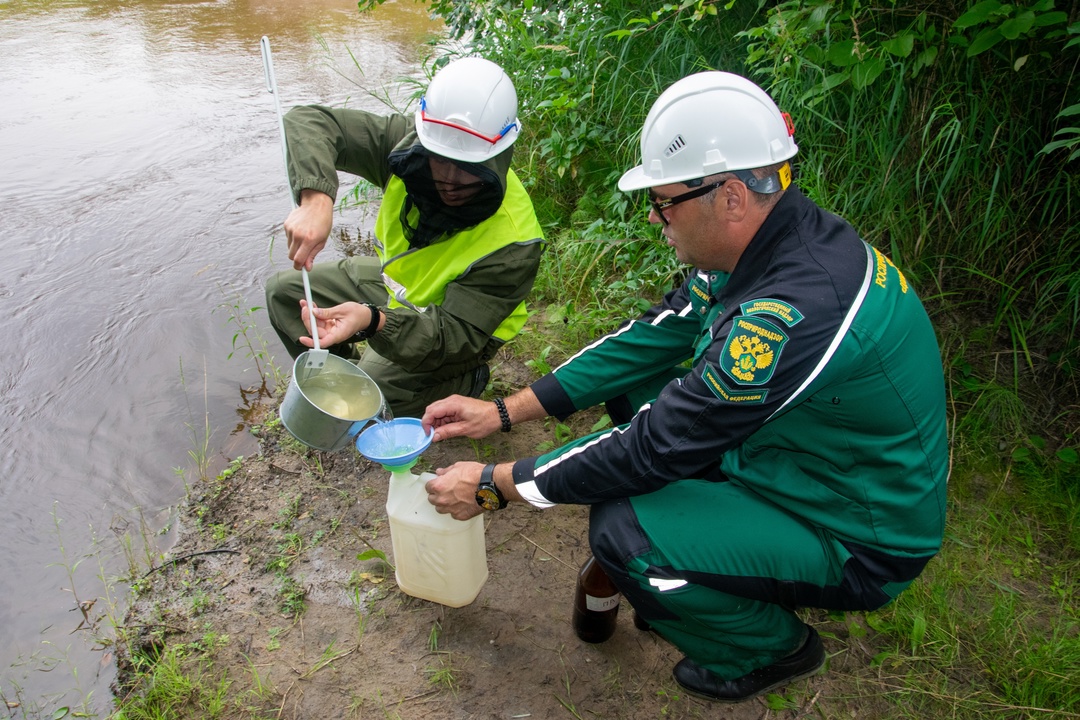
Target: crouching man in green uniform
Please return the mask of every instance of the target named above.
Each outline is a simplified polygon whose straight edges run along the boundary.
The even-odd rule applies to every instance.
[[[791,121],[756,84],[730,73],[704,72],[682,79],[658,97],[645,122],[641,139],[642,164],[621,177],[619,189],[650,191],[650,219],[693,272],[656,307],[595,342],[531,387],[493,403],[454,396],[430,405],[423,419],[440,440],[461,435],[477,438],[527,420],[572,413],[605,401],[617,425],[536,458],[495,465],[462,462],[441,470],[427,487],[437,509],[461,519],[520,500],[543,509],[557,503],[590,504],[590,543],[594,554],[643,621],[685,653],[673,676],[688,691],[717,701],[738,702],[817,672],[826,660],[821,639],[794,611],[801,606],[863,611],[887,604],[909,585],[940,548],[945,518],[947,451],[943,373],[934,331],[915,292],[888,258],[861,240],[849,224],[816,206],[792,184],[790,160],[797,154]]]
[[[530,198],[510,166],[514,142],[520,132],[516,93],[510,80],[496,64],[479,58],[466,58],[451,63],[434,77],[414,117],[317,106],[297,107],[285,116],[289,178],[298,205],[283,224],[294,269],[278,273],[266,283],[267,307],[273,326],[292,358],[312,347],[300,268],[308,268],[321,345],[344,357],[359,356],[359,366],[378,383],[393,413],[418,416],[429,402],[456,393],[477,397],[487,384],[489,359],[522,329],[527,316],[524,300],[533,287],[542,248],[542,234]],[[377,257],[352,257],[337,262],[312,265],[331,232],[339,169],[365,178],[384,191],[374,230]]]

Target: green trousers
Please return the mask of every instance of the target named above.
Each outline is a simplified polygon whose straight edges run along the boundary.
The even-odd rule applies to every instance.
[[[841,582],[842,564],[816,530],[785,511],[766,502],[736,483],[684,480],[643,496],[592,505],[590,519],[590,543],[594,554],[638,613],[660,634],[697,663],[725,679],[735,679],[788,655],[802,643],[806,627],[794,611],[804,597],[820,597],[821,589]]]
[[[393,414],[398,417],[419,417],[429,403],[453,394],[470,395],[474,389],[475,368],[451,377],[429,373],[408,372],[364,344],[343,343],[326,349],[353,361],[376,382]],[[382,280],[379,260],[374,257],[352,257],[335,262],[316,264],[308,274],[314,303],[320,307],[331,307],[348,301],[368,302],[384,308],[389,298]],[[301,318],[299,300],[305,295],[300,271],[288,270],[273,275],[266,284],[267,309],[273,328],[293,359],[309,349],[298,342],[298,337],[310,335]]]
[[[805,626],[794,610],[799,607],[870,609],[882,603],[882,586],[860,573],[841,543],[826,530],[813,527],[788,510],[778,506],[738,482],[690,479],[676,482],[650,494],[597,503],[590,508],[590,544],[593,553],[634,609],[661,635],[697,663],[725,679],[734,679],[773,663],[797,649],[805,639]],[[616,424],[627,423],[640,405],[653,399],[666,381],[686,372],[676,367],[669,374],[608,403],[609,413]],[[592,434],[557,449],[544,458],[561,455],[594,439]],[[891,587],[887,596],[894,597],[903,588]]]

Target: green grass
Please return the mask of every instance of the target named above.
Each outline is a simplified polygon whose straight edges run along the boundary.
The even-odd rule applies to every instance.
[[[112,720],[163,720],[180,717],[195,717],[208,719],[255,718],[269,717],[244,701],[257,698],[237,696],[226,671],[215,668],[214,653],[228,643],[228,639],[209,637],[204,642],[193,645],[178,644],[169,646],[156,658],[143,656],[134,658],[141,665],[137,684],[118,700],[118,710],[111,716]]]
[[[1074,671],[1080,661],[1080,627],[1076,621],[1080,600],[1076,580],[1080,570],[1080,554],[1075,543],[1060,529],[1044,527],[1037,515],[1016,512],[1017,490],[999,477],[973,473],[953,480],[945,545],[920,578],[891,607],[867,617],[871,625],[894,639],[894,647],[874,659],[881,671],[880,682],[899,691],[895,700],[904,717],[983,717],[1000,714],[1011,718],[1074,717],[1080,714],[1080,676]]]

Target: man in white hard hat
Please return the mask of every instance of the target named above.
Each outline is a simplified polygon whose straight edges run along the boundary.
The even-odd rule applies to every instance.
[[[392,411],[398,416],[419,415],[429,402],[456,393],[478,397],[488,381],[488,363],[500,346],[520,332],[526,319],[525,299],[533,286],[544,240],[529,196],[510,167],[514,143],[521,130],[514,84],[496,64],[479,58],[464,58],[451,63],[434,76],[414,116],[314,106],[296,107],[285,116],[289,177],[298,205],[283,224],[294,269],[278,273],[268,281],[266,290],[269,318],[287,350],[294,358],[313,346],[299,268],[308,267],[321,345],[346,357],[358,356],[358,365],[378,383]],[[384,191],[374,230],[376,257],[351,257],[332,263],[312,264],[331,232],[339,169],[359,175]]]
[[[430,405],[422,420],[442,439],[464,435],[476,438],[530,419],[559,417],[606,401],[616,425],[535,458],[488,466],[466,461],[441,470],[427,487],[434,506],[460,519],[519,500],[544,509],[558,503],[590,504],[590,543],[593,553],[636,611],[635,620],[677,645],[686,655],[672,670],[676,681],[694,695],[735,703],[818,672],[826,658],[818,632],[797,614],[798,607],[870,610],[890,602],[914,580],[942,543],[948,463],[942,366],[934,332],[916,293],[888,258],[862,241],[848,223],[818,207],[793,185],[790,162],[797,152],[791,122],[756,84],[731,73],[704,72],[680,80],[661,95],[648,114],[641,136],[642,163],[621,177],[620,190],[649,190],[651,215],[677,256],[695,269],[662,303],[589,346],[525,390],[491,403],[456,396]]]

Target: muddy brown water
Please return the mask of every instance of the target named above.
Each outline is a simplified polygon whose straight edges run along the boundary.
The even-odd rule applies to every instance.
[[[80,625],[75,599],[95,602],[93,617],[112,604],[122,613],[125,585],[104,581],[127,572],[123,536],[132,537],[140,559],[140,517],[152,532],[151,554],[168,549],[174,507],[185,495],[185,481],[173,468],[189,468],[208,424],[211,471],[253,448],[240,416],[259,377],[242,350],[229,357],[238,325],[223,306],[236,305],[243,311],[262,304],[262,284],[268,273],[287,267],[283,241],[269,251],[289,206],[273,102],[265,87],[258,39],[270,36],[282,106],[311,102],[385,109],[368,91],[387,90],[399,78],[418,75],[423,41],[438,29],[419,2],[391,1],[372,16],[359,17],[354,0],[0,0],[0,239],[0,316],[6,348],[0,357],[0,502],[6,513],[0,529],[0,697],[29,717],[50,716],[60,707],[107,713],[112,659]],[[291,365],[261,312],[239,317],[258,326],[286,373]],[[369,223],[365,213],[338,219],[345,225]]]

